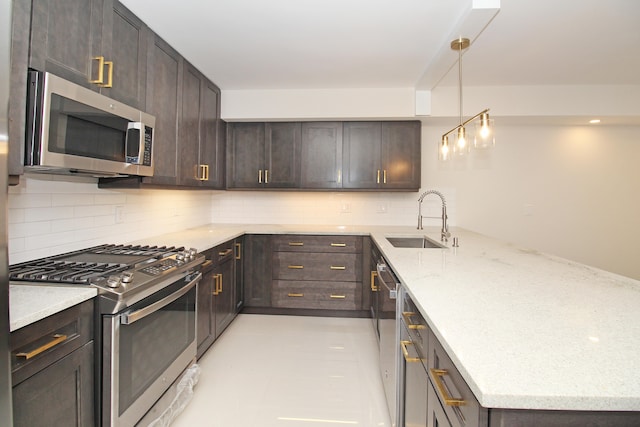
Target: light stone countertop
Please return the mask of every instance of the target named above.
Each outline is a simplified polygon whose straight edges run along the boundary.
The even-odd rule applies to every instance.
[[[98,294],[95,288],[83,287],[65,287],[45,285],[41,286],[35,285],[10,285],[9,294],[10,328],[11,332],[52,315],[80,303],[93,298]]]
[[[424,233],[412,227],[361,226],[212,224],[132,242],[137,243],[193,247],[202,251],[244,234],[345,234],[370,235],[412,297],[433,331],[472,390],[482,406],[500,408],[571,410],[640,410],[640,281],[631,279],[556,257],[521,248],[462,229],[452,228],[452,237],[459,237],[459,248],[435,249],[393,248],[385,236],[419,236],[426,234],[434,240],[439,238],[439,227],[425,227]],[[12,331],[17,307],[11,308]],[[11,303],[14,307],[17,295],[12,291]],[[25,296],[24,304],[33,305]]]
[[[395,248],[386,240],[385,236],[419,236],[426,234],[434,240],[439,240],[439,227],[425,227],[424,233],[412,227],[297,225],[234,225],[212,224],[145,240],[149,244],[172,244],[189,246],[204,250],[246,233],[263,234],[349,234],[370,235],[384,254],[389,264],[407,289],[430,326],[482,405],[486,407],[522,409],[640,411],[640,281],[635,280],[553,256],[521,248],[462,229],[452,228],[452,237],[459,237],[459,248],[417,249]]]

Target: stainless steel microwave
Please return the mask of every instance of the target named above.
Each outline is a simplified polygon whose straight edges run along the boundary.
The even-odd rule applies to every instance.
[[[92,175],[97,177],[138,175],[153,176],[153,130],[156,118],[146,113],[54,75],[29,69],[28,84],[27,125],[24,163],[26,171],[54,173]]]

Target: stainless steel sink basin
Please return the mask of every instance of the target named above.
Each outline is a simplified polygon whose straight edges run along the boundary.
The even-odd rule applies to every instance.
[[[440,249],[448,247],[443,244],[424,236],[425,237],[385,237],[394,247],[399,248],[436,248]]]

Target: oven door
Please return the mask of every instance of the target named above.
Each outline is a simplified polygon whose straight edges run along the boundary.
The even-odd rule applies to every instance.
[[[115,315],[103,315],[102,420],[104,426],[132,426],[136,424],[186,368],[196,359],[196,285],[202,277],[201,273],[194,273],[174,280],[160,291]]]

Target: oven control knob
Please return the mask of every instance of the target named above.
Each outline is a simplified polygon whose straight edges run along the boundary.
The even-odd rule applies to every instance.
[[[178,252],[176,255],[176,260],[179,261],[183,261],[185,258],[185,254],[182,252]]]
[[[191,259],[195,259],[195,258],[197,254],[197,249],[193,248],[190,248],[188,251]]]
[[[121,277],[122,284],[123,283],[131,283],[133,279],[133,272],[124,272]]]
[[[121,278],[119,276],[111,275],[113,276],[109,276],[107,280],[107,286],[111,287],[112,288],[116,288],[120,286],[121,282]]]

